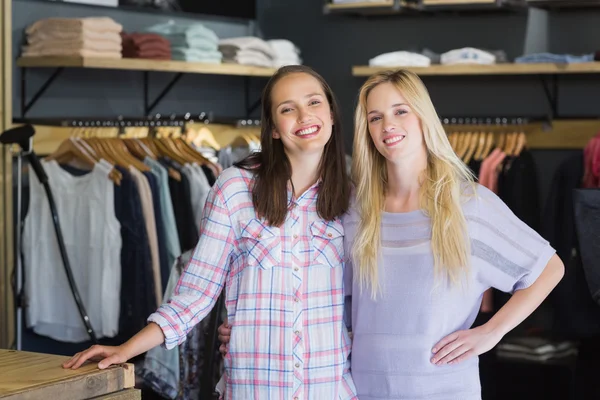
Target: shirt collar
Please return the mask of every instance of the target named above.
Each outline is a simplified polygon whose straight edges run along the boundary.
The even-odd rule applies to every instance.
[[[288,203],[300,206],[305,207],[315,202],[317,197],[318,190],[321,184],[322,180],[320,177],[315,184],[310,187],[303,193],[297,198],[295,198],[293,193],[291,181],[288,181],[287,187],[288,199]]]

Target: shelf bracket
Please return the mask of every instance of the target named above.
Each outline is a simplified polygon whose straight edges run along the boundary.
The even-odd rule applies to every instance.
[[[551,113],[551,118],[558,118],[558,78],[557,74],[552,74],[550,79],[543,75],[540,75],[541,82],[546,96]]]
[[[151,104],[149,98],[149,71],[143,71],[144,81],[144,112],[147,117],[158,104],[169,92],[178,81],[182,78],[183,74],[182,72],[177,73],[169,83],[165,87],[159,94]]]
[[[21,70],[21,117],[24,118],[26,114],[46,91],[61,73],[64,69],[64,67],[60,67],[56,68],[52,74],[44,83],[33,96],[31,100],[27,102],[26,94],[27,74],[27,68],[23,67]]]
[[[254,103],[251,103],[250,92],[250,79],[249,77],[245,77],[244,82],[245,96],[245,100],[246,118],[250,118],[252,113],[261,105],[261,98],[257,99]]]

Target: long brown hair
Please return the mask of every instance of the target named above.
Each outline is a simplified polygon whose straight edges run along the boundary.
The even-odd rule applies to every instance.
[[[291,165],[284,149],[282,141],[272,137],[273,126],[272,105],[271,95],[274,87],[285,76],[296,73],[306,73],[319,81],[329,103],[331,110],[333,123],[332,134],[324,149],[319,166],[319,175],[321,182],[318,189],[317,206],[317,211],[320,218],[330,221],[343,215],[348,209],[350,192],[349,181],[347,175],[339,109],[332,90],[323,78],[310,67],[299,65],[281,67],[269,80],[262,93],[261,138],[261,151],[253,154],[234,165],[237,167],[254,172],[255,178],[252,197],[254,207],[259,217],[263,218],[272,226],[279,226],[283,224],[289,208],[288,199],[288,182],[291,178]]]

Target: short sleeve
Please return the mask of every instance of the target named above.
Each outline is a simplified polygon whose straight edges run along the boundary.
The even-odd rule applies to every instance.
[[[555,251],[545,239],[517,217],[498,196],[483,186],[478,185],[477,194],[467,207],[465,214],[468,222],[473,264],[477,278],[481,283],[505,292],[512,293],[517,290],[524,289],[533,284],[542,272]]]

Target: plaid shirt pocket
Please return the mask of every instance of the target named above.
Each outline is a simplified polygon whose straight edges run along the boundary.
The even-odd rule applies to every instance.
[[[264,269],[268,269],[280,265],[281,261],[282,247],[282,242],[279,228],[271,227],[257,219],[252,219],[242,225],[241,238],[242,236],[242,245],[245,249],[247,253],[247,265]]]
[[[331,268],[341,266],[344,254],[343,241],[344,232],[343,225],[338,221],[329,221],[317,220],[312,223],[310,228],[312,237],[313,262],[316,264],[329,265]]]

